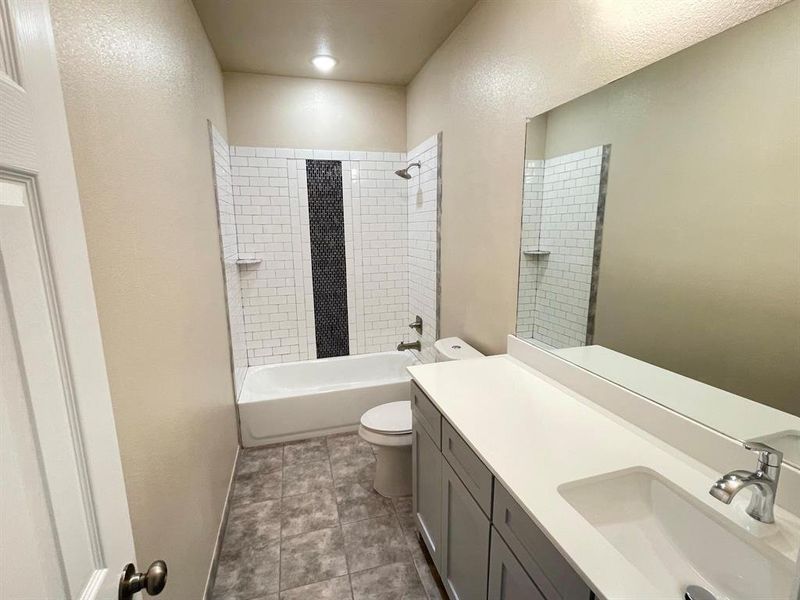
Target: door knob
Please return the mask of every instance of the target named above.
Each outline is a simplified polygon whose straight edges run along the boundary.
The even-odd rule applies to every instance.
[[[159,595],[166,585],[167,579],[167,564],[162,560],[157,560],[150,565],[146,573],[137,573],[134,564],[130,563],[126,565],[121,575],[118,591],[118,600],[133,600],[135,594],[141,590],[145,590],[149,596]]]

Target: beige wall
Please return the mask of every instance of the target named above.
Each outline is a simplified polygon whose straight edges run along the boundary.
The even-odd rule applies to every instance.
[[[201,598],[237,446],[226,319],[206,118],[225,130],[225,116],[221,73],[190,0],[163,2],[131,2],[127,0],[51,0],[60,66],[95,289],[139,565],[143,569],[155,558],[167,560],[171,580],[162,598]]]
[[[225,97],[228,117],[228,142],[233,145],[322,149],[333,150],[406,151],[406,103],[405,88],[400,86],[344,82],[339,81],[226,72],[224,76]]]
[[[595,343],[800,415],[800,252],[800,147],[796,141],[800,127],[800,43],[797,36],[800,1],[794,1],[548,113],[546,157],[551,157],[610,142],[612,146],[597,302]]]
[[[514,330],[516,298],[525,120],[728,28],[782,3],[778,0],[755,0],[745,3],[726,0],[674,0],[658,2],[631,0],[597,0],[582,2],[554,2],[546,0],[480,1],[411,83],[407,93],[408,146],[413,146],[434,132],[443,131],[442,302],[442,335],[461,335],[485,352],[497,353],[505,350],[505,336]]]

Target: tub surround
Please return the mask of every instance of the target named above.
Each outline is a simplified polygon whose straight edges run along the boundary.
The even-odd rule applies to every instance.
[[[230,146],[231,195],[236,212],[237,254],[254,259],[252,264],[240,265],[241,299],[244,322],[244,348],[249,366],[307,360],[326,356],[391,351],[400,340],[422,341],[421,360],[432,360],[431,346],[438,331],[438,229],[441,192],[439,180],[442,135],[431,136],[408,153],[422,168],[411,170],[411,180],[400,179],[394,172],[407,166],[407,153],[346,151]],[[334,286],[346,295],[346,314],[340,297],[337,310],[317,306],[325,282],[314,274],[314,264],[331,254],[322,250],[331,232],[315,226],[313,199],[317,190],[309,179],[308,169],[322,161],[340,165],[342,182],[336,185],[342,208],[334,233],[344,236],[344,256],[337,259],[346,276]],[[335,315],[339,340],[318,349],[320,317],[327,324]],[[422,337],[407,327],[417,314],[423,317],[424,325]]]
[[[800,545],[800,518],[777,506],[775,526],[762,526],[743,514],[742,499],[727,507],[710,497],[707,489],[722,473],[689,456],[693,447],[676,449],[537,370],[514,356],[503,355],[487,358],[411,367],[408,371],[437,408],[508,491],[600,598],[653,598],[677,597],[678,590],[658,588],[630,563],[562,497],[559,488],[576,481],[630,469],[650,469],[692,495],[704,508],[759,539],[758,543],[781,558],[791,573]],[[752,457],[735,466],[739,468],[752,468]],[[779,489],[778,501],[785,499],[786,489]],[[512,343],[509,348],[520,354]]]

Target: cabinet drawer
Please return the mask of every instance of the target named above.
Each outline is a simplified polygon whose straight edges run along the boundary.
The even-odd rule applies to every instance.
[[[491,537],[491,549],[488,594],[488,600],[545,600],[538,589],[503,540],[498,534],[496,529],[492,526]]]
[[[539,528],[529,517],[498,481],[494,494],[493,525],[513,552],[542,593],[546,600],[590,600],[590,590]]]
[[[411,384],[411,402],[412,410],[419,423],[427,432],[435,443],[437,448],[441,448],[441,416],[438,410],[416,383],[412,379]]]
[[[492,482],[493,476],[489,470],[448,422],[442,418],[442,452],[450,465],[460,478],[486,515],[491,515],[492,505]]]

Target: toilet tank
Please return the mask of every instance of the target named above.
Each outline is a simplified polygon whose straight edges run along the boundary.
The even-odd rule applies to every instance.
[[[439,362],[483,357],[484,355],[458,337],[451,337],[438,340],[434,343],[434,348],[436,361]]]

